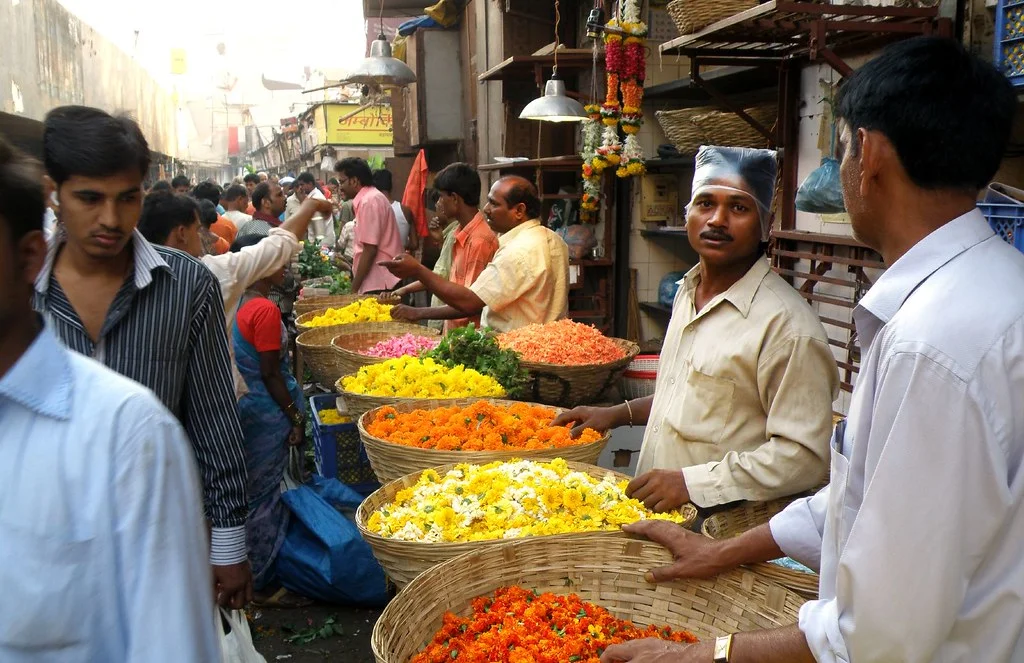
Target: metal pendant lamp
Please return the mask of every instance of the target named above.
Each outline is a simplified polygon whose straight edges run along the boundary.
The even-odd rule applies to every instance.
[[[533,100],[527,105],[519,115],[520,119],[527,119],[551,122],[578,122],[584,120],[587,116],[581,103],[567,96],[564,82],[558,75],[558,29],[560,20],[559,1],[555,1],[555,46],[552,76],[546,83],[543,96]]]
[[[380,28],[378,38],[371,43],[369,56],[364,59],[347,77],[346,82],[374,87],[404,87],[416,81],[416,75],[407,64],[393,57],[391,45],[386,39],[383,28],[383,0],[381,0],[380,9]]]

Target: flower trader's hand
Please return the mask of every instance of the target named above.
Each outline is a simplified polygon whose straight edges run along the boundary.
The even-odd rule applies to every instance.
[[[635,478],[627,485],[626,492],[627,496],[642,501],[647,508],[659,513],[675,510],[690,500],[688,491],[683,474],[678,470],[652,470]]]
[[[401,279],[414,278],[418,275],[422,265],[416,258],[408,254],[402,254],[389,261],[384,261],[378,262],[378,265],[386,268],[394,275]]]
[[[683,578],[711,578],[728,568],[723,564],[722,556],[715,540],[690,531],[680,525],[667,521],[650,519],[622,526],[623,531],[631,535],[644,537],[663,546],[672,554],[674,561],[671,565],[650,569],[645,575],[645,580],[654,583]]]
[[[649,638],[610,646],[601,656],[600,663],[709,663],[714,656],[713,641],[703,642],[695,644],[685,644],[669,642],[654,638]]]
[[[400,304],[391,309],[391,316],[394,320],[415,322],[422,319],[421,310],[415,307]]]
[[[564,412],[553,420],[552,426],[563,426],[571,423],[576,425],[572,430],[571,435],[575,438],[581,434],[585,428],[591,428],[601,433],[621,425],[613,408],[603,407],[580,406]]]

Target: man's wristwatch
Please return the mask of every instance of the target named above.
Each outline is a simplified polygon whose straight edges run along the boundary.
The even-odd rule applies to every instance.
[[[730,663],[731,650],[733,638],[732,634],[716,638],[714,650],[714,663]]]

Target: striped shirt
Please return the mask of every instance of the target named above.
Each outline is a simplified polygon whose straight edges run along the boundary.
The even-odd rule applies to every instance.
[[[248,512],[243,437],[237,414],[220,287],[215,277],[201,262],[177,250],[152,245],[136,230],[132,242],[134,260],[124,284],[115,296],[103,324],[98,343],[94,343],[52,272],[56,256],[66,237],[60,233],[50,244],[47,258],[35,283],[34,308],[46,316],[48,326],[70,349],[100,361],[113,370],[149,388],[182,423],[192,443],[202,479],[206,514],[213,527],[211,562],[220,565],[238,563],[246,558],[244,525]]]

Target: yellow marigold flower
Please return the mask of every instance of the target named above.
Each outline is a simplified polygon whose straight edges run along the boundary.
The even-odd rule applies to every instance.
[[[392,320],[391,313],[392,305],[380,304],[374,297],[360,300],[341,308],[332,308],[313,318],[305,324],[311,327],[317,327],[330,326],[360,322],[384,322]]]
[[[505,395],[504,389],[497,381],[472,369],[467,369],[461,366],[451,369],[428,358],[424,359],[410,356],[404,356],[361,368],[358,373],[342,378],[342,388],[350,392],[375,396],[386,396],[412,398],[451,398],[500,397]]]

